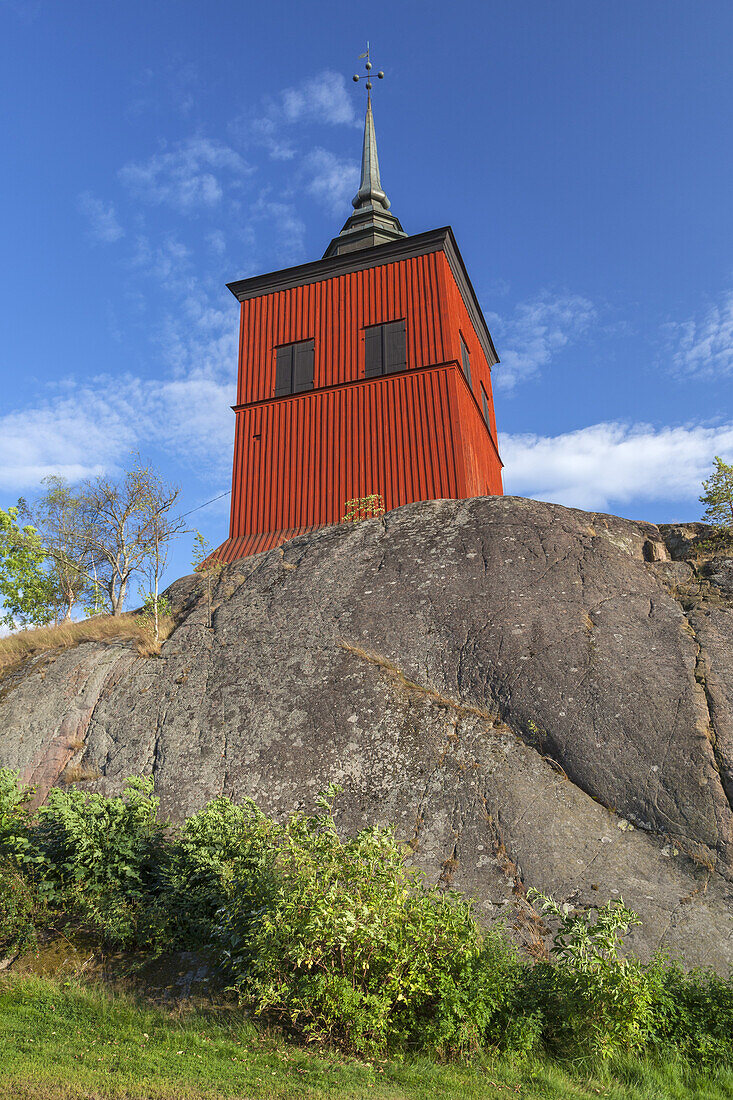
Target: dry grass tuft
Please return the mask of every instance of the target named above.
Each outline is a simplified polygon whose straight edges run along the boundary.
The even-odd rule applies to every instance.
[[[60,780],[63,784],[68,785],[84,782],[89,782],[100,778],[101,773],[96,769],[85,767],[78,765],[71,765],[66,768],[62,774]]]
[[[135,615],[129,613],[118,616],[97,616],[86,620],[19,631],[4,638],[0,638],[0,675],[28,658],[51,650],[72,648],[86,641],[113,642],[129,639],[136,642],[137,652],[142,656],[153,656],[159,653],[161,644],[169,637],[174,628],[174,620],[166,616],[160,619],[160,639],[156,644],[151,626]]]

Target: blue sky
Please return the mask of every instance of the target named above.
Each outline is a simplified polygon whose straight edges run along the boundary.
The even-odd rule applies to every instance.
[[[357,180],[364,91],[350,80],[366,38],[387,78],[375,88],[375,113],[383,183],[408,234],[452,224],[503,362],[493,372],[507,491],[654,521],[700,518],[699,488],[716,452],[733,461],[733,142],[733,6],[729,1],[537,2],[394,0],[388,4],[155,0],[0,0],[0,82],[3,102],[2,307],[4,311],[0,416],[0,507],[33,494],[43,474],[60,471],[71,479],[118,468],[137,450],[181,485],[186,510],[230,488],[238,307],[225,282],[319,257],[348,215]],[[189,517],[214,545],[227,536],[228,498]],[[188,539],[171,558],[170,578],[191,569]]]

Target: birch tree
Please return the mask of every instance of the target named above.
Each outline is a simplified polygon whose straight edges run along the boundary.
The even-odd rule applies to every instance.
[[[173,507],[180,494],[180,488],[166,483],[150,466],[143,466],[138,462],[131,473],[136,480],[136,494],[139,504],[141,518],[145,520],[143,536],[147,550],[142,569],[147,582],[147,590],[142,590],[153,621],[155,640],[159,641],[159,623],[161,606],[160,581],[167,565],[169,547],[174,538],[184,530],[184,519],[173,512]]]
[[[84,599],[93,599],[98,586],[95,581],[95,563],[87,529],[85,502],[82,494],[62,477],[51,475],[41,480],[45,490],[32,505],[22,502],[23,510],[37,530],[47,555],[49,575],[56,591],[57,619],[70,620],[74,606]]]
[[[136,463],[118,479],[103,475],[83,483],[81,489],[84,506],[83,520],[85,547],[94,562],[100,586],[105,592],[112,616],[122,614],[131,576],[141,573],[152,578],[156,601],[160,577],[165,566],[167,545],[182,528],[172,511],[180,493],[179,487],[166,483],[150,466],[143,466],[138,457]]]

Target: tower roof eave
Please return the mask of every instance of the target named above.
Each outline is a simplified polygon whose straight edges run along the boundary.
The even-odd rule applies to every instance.
[[[348,273],[439,251],[444,251],[489,365],[496,365],[499,361],[483,312],[459,250],[451,226],[441,228],[410,236],[404,235],[394,240],[328,255],[322,259],[229,283],[227,287],[240,302],[293,287],[321,281]]]

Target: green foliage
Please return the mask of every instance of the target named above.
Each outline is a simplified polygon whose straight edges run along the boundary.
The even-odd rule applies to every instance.
[[[6,768],[0,768],[0,857],[21,864],[31,856],[27,809],[30,798],[30,791],[19,786],[18,773]]]
[[[293,815],[283,827],[267,826],[267,845],[252,853],[238,877],[218,930],[232,981],[240,996],[261,1012],[312,1038],[335,1040],[363,1053],[419,1047],[447,1055],[479,1048],[489,1035],[498,1036],[498,1023],[520,981],[522,968],[514,951],[498,932],[482,935],[467,903],[455,894],[425,887],[416,872],[409,870],[391,829],[372,828],[342,842],[332,819],[333,787],[314,816]]]
[[[105,939],[114,944],[127,944],[133,939],[141,903],[153,893],[161,858],[165,826],[157,820],[159,800],[153,796],[153,779],[127,779],[124,795],[112,797],[73,790],[51,789],[46,803],[38,812],[31,838],[38,854],[37,875],[41,894],[54,904],[65,903]]]
[[[441,1064],[421,1056],[379,1061],[345,1058],[342,1052],[318,1044],[296,1045],[270,1029],[265,1033],[254,1027],[245,1012],[228,1005],[222,1012],[177,1002],[156,1006],[124,993],[117,984],[113,993],[98,982],[82,983],[66,976],[63,981],[18,976],[0,983],[0,1035],[7,1038],[3,1045],[2,1093],[5,1098],[130,1100],[144,1097],[159,1100],[210,1100],[224,1097],[256,1100],[432,1100],[629,1100],[729,1100],[733,1095],[733,1070],[722,1066],[714,1076],[695,1071],[669,1056],[662,1062],[630,1057],[611,1064],[602,1077],[546,1057],[516,1060],[512,1055]]]
[[[707,507],[703,517],[705,521],[733,529],[733,466],[722,461],[721,457],[715,456],[713,472],[702,484],[705,491],[700,497],[700,502]]]
[[[219,955],[223,972],[245,1007],[309,1040],[328,1041],[369,1056],[424,1051],[443,1059],[502,1050],[533,1058],[543,1043],[554,1055],[596,1063],[651,1052],[711,1071],[733,1060],[733,983],[705,970],[687,974],[661,957],[644,966],[634,954],[622,954],[623,936],[639,919],[621,900],[577,911],[534,893],[544,911],[558,922],[550,963],[524,963],[500,930],[481,931],[467,902],[454,893],[430,887],[409,867],[391,829],[370,828],[349,839],[340,838],[332,815],[336,788],[328,788],[314,815],[296,814],[280,825],[249,800],[238,806],[222,796],[174,829],[160,821],[151,779],[128,780],[123,795],[111,796],[53,789],[45,806],[33,812],[15,773],[0,769],[0,956],[24,949],[47,927],[82,930],[106,945],[147,950],[211,948]]]
[[[96,604],[101,595],[94,578],[94,563],[88,547],[84,497],[79,489],[69,485],[65,478],[57,475],[49,475],[41,480],[43,490],[31,507],[22,501],[24,513],[38,530],[46,556],[48,573],[53,587],[54,610],[57,618],[70,619],[74,605],[83,600]]]
[[[622,955],[623,938],[630,927],[641,923],[637,915],[625,906],[622,899],[597,907],[574,909],[561,905],[536,891],[529,891],[530,899],[538,901],[543,911],[559,921],[551,950],[555,964],[538,964],[533,974],[533,984],[544,1014],[544,1037],[552,1049],[561,1054],[604,1060],[620,1052],[641,1050],[648,1042],[651,1033],[654,1002],[659,989],[660,969],[655,966],[645,967],[634,954]]]
[[[225,563],[212,557],[212,547],[200,532],[195,531],[192,565],[195,572],[201,574],[205,581],[207,596],[207,624],[210,629],[212,625],[212,585],[218,578],[224,567]]]
[[[355,498],[345,502],[345,512],[341,522],[357,523],[365,519],[378,517],[385,513],[385,506],[383,494],[371,494],[362,498]]]
[[[27,949],[35,945],[37,937],[36,925],[39,920],[40,903],[32,884],[12,860],[0,858],[0,959]]]
[[[248,799],[238,806],[225,797],[212,800],[200,811],[186,820],[167,849],[161,871],[159,894],[147,917],[151,938],[164,938],[179,947],[203,946],[210,943],[220,910],[231,904],[234,892],[247,888],[256,878],[256,868],[278,827]]]
[[[54,617],[55,601],[55,589],[51,579],[45,571],[43,565],[46,553],[36,530],[28,525],[21,527],[18,522],[19,507],[12,507],[5,511],[0,508],[0,610],[4,604],[5,613],[0,619],[0,623],[14,629],[19,626],[47,624]]]
[[[713,545],[709,546],[710,549],[728,552],[733,548],[733,465],[723,462],[721,458],[716,456],[712,473],[702,484],[704,492],[699,499],[705,506],[703,520],[716,526],[716,536]]]
[[[696,969],[686,973],[675,963],[658,966],[659,976],[658,990],[654,1005],[652,1033],[654,1042],[662,1054],[671,1053],[693,1064],[712,1070],[722,1065],[733,1065],[733,973],[726,980],[710,970]]]
[[[157,614],[159,617],[172,615],[172,606],[169,598],[165,595],[158,595],[157,597],[152,593],[148,593],[145,597],[144,603],[140,614],[140,618],[152,625],[155,620],[157,605]]]

